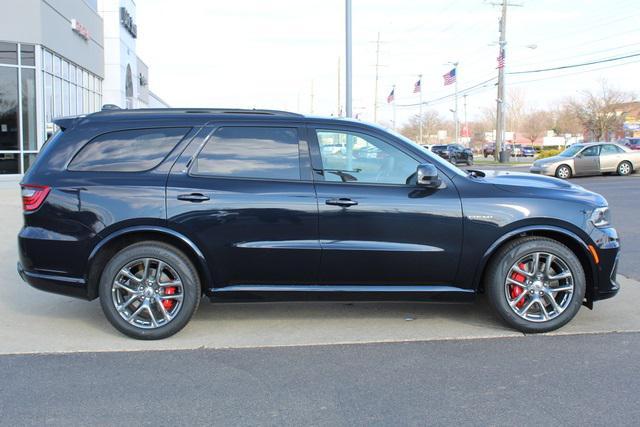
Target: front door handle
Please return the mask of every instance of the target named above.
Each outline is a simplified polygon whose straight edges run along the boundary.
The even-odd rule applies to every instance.
[[[330,199],[327,199],[325,203],[328,205],[332,205],[337,206],[346,207],[358,205],[358,202],[348,198],[334,198]]]
[[[197,202],[201,202],[210,200],[209,196],[199,193],[191,193],[187,194],[181,194],[177,196],[177,199],[183,201]]]

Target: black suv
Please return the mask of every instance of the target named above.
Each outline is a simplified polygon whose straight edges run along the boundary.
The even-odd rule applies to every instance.
[[[400,135],[355,120],[305,117],[297,114],[264,110],[112,110],[55,121],[60,130],[49,140],[21,183],[25,225],[19,233],[19,275],[35,288],[91,300],[99,297],[106,316],[119,331],[142,340],[168,337],[183,328],[195,312],[203,295],[214,301],[322,300],[373,300],[470,301],[483,291],[498,314],[511,326],[526,332],[550,331],[567,323],[581,307],[617,294],[615,276],[619,245],[615,229],[610,227],[607,201],[601,196],[555,178],[526,174],[461,170]]]
[[[458,144],[450,144],[446,145],[434,145],[431,150],[442,158],[449,161],[451,164],[465,163],[468,165],[473,165],[474,158],[473,157],[473,152],[469,149],[462,146]]]

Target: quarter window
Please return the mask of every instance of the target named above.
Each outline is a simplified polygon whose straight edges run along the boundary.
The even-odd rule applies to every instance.
[[[398,149],[379,139],[366,134],[327,130],[318,130],[317,134],[323,166],[323,174],[326,181],[389,184],[406,184],[411,176],[415,173],[418,162]]]
[[[220,128],[216,130],[199,154],[191,170],[193,174],[237,178],[300,180],[300,165],[297,128],[257,127],[236,127],[230,126]]]
[[[161,128],[157,129],[140,129],[110,132],[96,137],[82,148],[70,163],[68,169],[74,171],[130,172],[137,172],[152,169],[159,164],[188,132],[191,128]]]

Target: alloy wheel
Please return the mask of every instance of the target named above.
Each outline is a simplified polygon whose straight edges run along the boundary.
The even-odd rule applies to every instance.
[[[112,301],[119,315],[130,324],[143,329],[154,329],[165,325],[175,318],[181,308],[184,295],[184,288],[181,280],[175,269],[165,262],[154,258],[141,258],[133,261],[122,267],[116,275],[111,288]]]
[[[570,177],[571,173],[568,167],[566,166],[562,166],[558,169],[557,174],[557,176],[562,179],[567,179]]]
[[[574,293],[574,280],[573,275],[566,262],[556,255],[545,252],[535,252],[521,257],[509,270],[506,277],[504,287],[505,296],[512,311],[523,319],[533,322],[545,322],[560,316],[570,304]]]
[[[628,164],[630,163],[623,162],[625,163],[621,163],[618,169],[619,174],[622,175],[628,175],[631,171],[631,166]]]

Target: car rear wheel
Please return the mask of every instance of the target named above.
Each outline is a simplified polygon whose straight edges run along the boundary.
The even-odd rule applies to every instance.
[[[625,176],[630,175],[633,169],[631,163],[627,161],[623,161],[618,165],[617,170],[618,175],[623,176]]]
[[[582,303],[586,288],[585,274],[581,264],[577,257],[569,248],[552,239],[540,237],[524,237],[509,243],[493,257],[486,276],[485,288],[491,305],[500,318],[512,327],[526,333],[537,333],[551,331],[562,327],[576,315]]]
[[[571,178],[572,174],[571,168],[569,166],[565,165],[560,165],[556,170],[555,176],[558,178],[562,179],[566,179]]]
[[[199,305],[201,293],[197,271],[191,262],[183,253],[172,246],[161,242],[146,241],[134,244],[121,250],[108,262],[103,271],[99,287],[100,302],[105,315],[114,327],[124,334],[137,339],[152,340],[165,338],[179,332],[189,321]]]
[[[466,163],[470,166],[474,164],[474,160],[472,156],[468,157]]]

